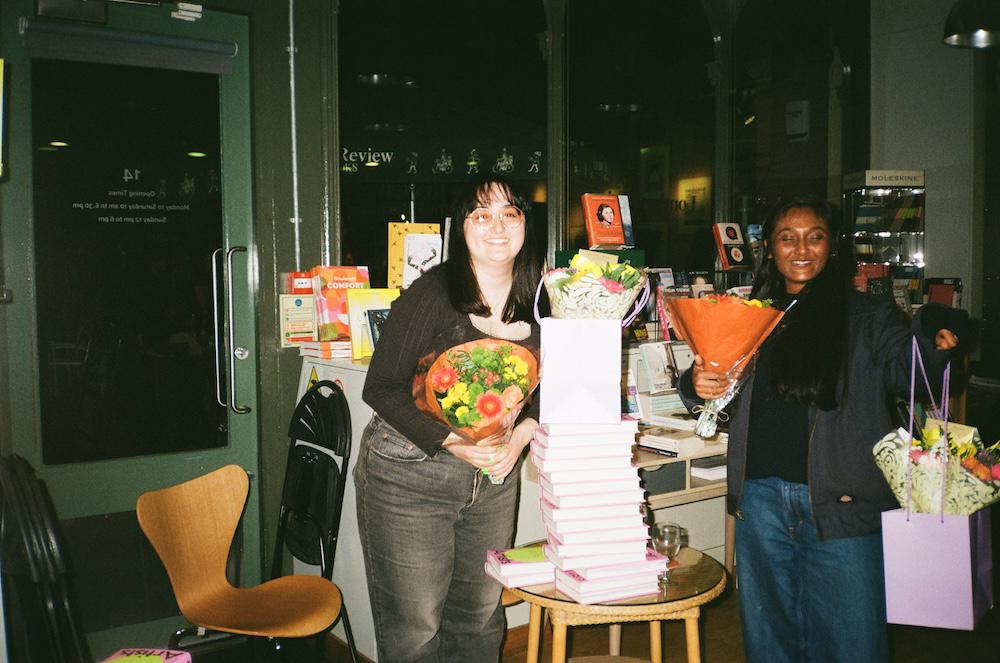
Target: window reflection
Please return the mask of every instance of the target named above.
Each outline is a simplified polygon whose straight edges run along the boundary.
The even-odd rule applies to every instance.
[[[378,3],[352,0],[342,2],[339,22],[342,263],[369,265],[373,287],[386,284],[387,222],[404,218],[421,222],[445,222],[458,187],[473,173],[500,172],[532,195],[535,219],[546,219],[546,74],[542,51],[545,26],[542,0],[519,0],[512,2]],[[545,222],[536,224],[538,246],[543,250],[547,243]],[[415,216],[411,219],[411,191]]]
[[[586,244],[580,197],[584,192],[629,194],[637,246],[645,250],[647,265],[691,269],[710,269],[714,255],[709,227],[713,214],[712,204],[715,88],[710,78],[714,60],[712,36],[701,3],[696,0],[644,0],[613,5],[595,0],[575,0],[568,4],[568,123],[569,127],[568,246],[575,249]]]

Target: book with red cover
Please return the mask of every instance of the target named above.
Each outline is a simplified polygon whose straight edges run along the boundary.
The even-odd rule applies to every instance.
[[[346,292],[350,289],[370,288],[369,270],[366,266],[320,266],[312,267],[309,274],[312,278],[318,336],[318,341],[350,341],[350,333],[348,306]]]
[[[630,247],[634,246],[631,215],[627,195],[584,193],[582,197],[582,204],[589,248]]]
[[[553,522],[588,520],[595,520],[607,518],[627,517],[641,512],[638,503],[624,503],[595,506],[588,506],[576,508],[560,508],[542,496],[540,500],[540,507],[543,518]]]
[[[737,270],[749,270],[753,268],[753,256],[741,227],[739,223],[731,223],[721,222],[713,224],[713,233],[722,268],[724,271]]]

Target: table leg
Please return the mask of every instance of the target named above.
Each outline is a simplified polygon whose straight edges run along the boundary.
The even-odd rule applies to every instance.
[[[542,623],[542,606],[535,604],[531,604],[530,609],[528,639],[526,663],[538,663],[540,652],[540,634]]]
[[[650,636],[649,640],[650,644],[650,659],[652,663],[662,663],[661,621],[649,621]]]
[[[566,663],[566,648],[567,628],[566,624],[559,624],[553,623],[552,663]]]
[[[621,642],[621,637],[622,629],[621,624],[611,624],[609,627],[609,656],[620,656]]]
[[[686,642],[687,648],[687,659],[688,663],[700,663],[699,617],[696,615],[685,619]]]

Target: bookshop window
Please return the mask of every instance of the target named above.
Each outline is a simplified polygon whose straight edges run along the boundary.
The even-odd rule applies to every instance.
[[[574,249],[588,245],[581,199],[583,193],[627,194],[637,248],[644,251],[646,266],[672,266],[675,270],[711,268],[715,252],[711,235],[715,100],[713,40],[709,24],[700,0],[643,0],[614,4],[592,0],[573,0],[567,8],[569,152],[567,246]]]
[[[510,0],[503,2],[388,3],[348,0],[341,3],[339,30],[341,233],[343,264],[368,265],[373,287],[385,287],[387,277],[388,222],[405,220],[441,224],[442,231],[462,185],[478,174],[499,173],[531,199],[537,249],[544,256],[547,237],[546,67],[543,57],[545,18],[542,0]]]
[[[801,196],[818,197],[840,204],[843,174],[866,169],[869,161],[869,0],[820,0],[806,4],[796,0],[749,0],[735,18],[732,60],[733,157],[734,161],[732,210],[741,224],[761,224],[769,211],[782,201]]]

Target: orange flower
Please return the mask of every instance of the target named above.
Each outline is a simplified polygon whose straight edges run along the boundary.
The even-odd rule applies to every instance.
[[[475,406],[480,414],[485,418],[491,418],[499,415],[503,408],[503,402],[499,394],[493,391],[487,391],[480,395],[476,401]]]
[[[430,382],[433,389],[437,392],[443,392],[448,390],[459,378],[458,374],[453,367],[447,364],[430,374]]]
[[[502,392],[502,400],[504,407],[510,409],[514,407],[519,403],[520,403],[523,397],[523,391],[516,385],[510,385]]]

